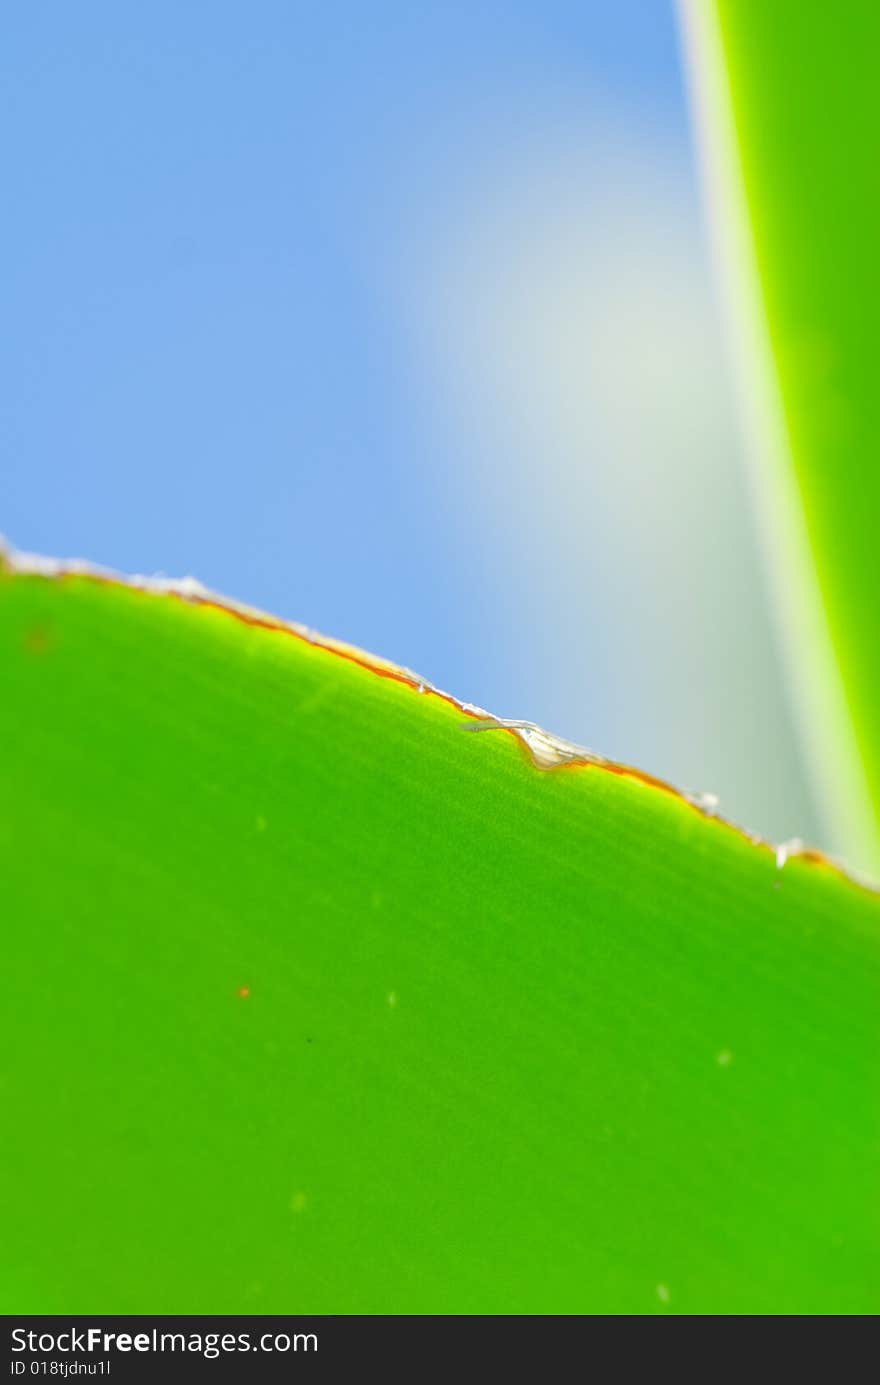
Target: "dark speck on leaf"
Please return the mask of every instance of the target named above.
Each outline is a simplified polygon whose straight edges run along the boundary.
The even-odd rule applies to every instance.
[[[27,652],[37,655],[44,654],[50,650],[55,642],[53,629],[45,623],[31,627],[26,633],[24,639],[24,646]]]

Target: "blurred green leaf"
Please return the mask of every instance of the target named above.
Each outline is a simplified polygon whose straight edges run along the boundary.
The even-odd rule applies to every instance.
[[[880,472],[876,460],[880,421],[876,339],[880,305],[877,247],[880,242],[880,103],[876,70],[880,41],[880,8],[870,0],[845,0],[839,5],[804,4],[794,0],[683,0],[717,229],[727,244],[723,263],[733,317],[747,313],[752,277],[757,279],[757,311],[769,349],[765,360],[757,332],[741,336],[740,353],[758,418],[752,439],[757,499],[773,560],[803,737],[837,848],[876,873],[880,864],[880,552],[877,536]],[[745,224],[737,242],[737,201]],[[795,529],[804,530],[801,557]],[[789,481],[793,504],[785,504]]]

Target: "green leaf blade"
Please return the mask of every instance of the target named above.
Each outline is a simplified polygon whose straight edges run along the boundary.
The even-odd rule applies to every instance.
[[[876,536],[880,475],[874,460],[880,417],[875,365],[880,283],[875,264],[880,221],[880,190],[875,172],[880,123],[874,67],[880,39],[880,12],[867,0],[849,0],[834,8],[783,0],[769,5],[753,0],[681,0],[709,199],[751,434],[747,448],[759,525],[763,531],[781,642],[788,650],[792,701],[798,713],[806,762],[812,764],[817,800],[826,813],[826,835],[838,852],[876,874],[880,866],[880,564]]]
[[[539,772],[511,733],[463,734],[458,706],[281,629],[256,625],[228,611],[82,576],[0,576],[3,737],[1,850],[6,975],[1,1074],[10,1130],[2,1151],[3,1305],[5,1312],[582,1312],[593,1313],[876,1312],[880,1295],[876,1170],[880,1112],[876,1059],[880,901],[824,863],[794,858],[778,871],[772,852],[638,777],[591,765]]]

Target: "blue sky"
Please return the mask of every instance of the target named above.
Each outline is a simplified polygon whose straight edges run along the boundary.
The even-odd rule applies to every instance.
[[[391,657],[500,714],[524,716],[695,788],[716,789],[738,817],[778,835],[810,835],[814,822],[790,733],[737,466],[737,435],[703,229],[673,7],[659,1],[482,4],[97,4],[21,6],[7,20],[0,64],[6,112],[0,135],[5,176],[0,531],[20,547],[141,572],[192,573],[216,589]],[[770,763],[762,779],[743,771],[744,747]],[[693,581],[677,559],[693,535]]]

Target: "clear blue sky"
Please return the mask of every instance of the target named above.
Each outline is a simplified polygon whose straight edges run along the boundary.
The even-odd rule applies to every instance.
[[[474,674],[460,651],[460,619],[491,576],[479,555],[460,553],[454,515],[443,515],[442,456],[426,425],[402,335],[363,252],[364,236],[382,236],[388,206],[410,179],[424,183],[427,160],[466,163],[482,122],[510,150],[539,113],[529,107],[531,84],[540,96],[556,73],[619,90],[651,120],[684,121],[671,12],[656,0],[616,3],[374,4],[219,3],[123,5],[84,2],[17,6],[7,17],[0,60],[4,107],[2,446],[0,529],[21,547],[94,559],[126,570],[192,572],[222,590],[416,664],[426,664],[466,692]]]
[[[124,5],[86,1],[17,6],[7,14],[0,57],[4,185],[0,429],[0,531],[19,547],[140,572],[191,573],[218,590],[372,649],[501,714],[522,715],[699,788],[730,788],[741,815],[762,826],[802,802],[802,786],[773,703],[761,712],[774,748],[778,803],[739,793],[737,745],[728,764],[712,759],[718,725],[688,711],[676,684],[675,652],[649,688],[624,655],[663,627],[662,614],[640,602],[629,626],[627,581],[598,554],[601,538],[557,540],[550,509],[515,499],[544,489],[545,448],[539,429],[520,458],[503,429],[473,425],[445,386],[457,360],[481,396],[478,363],[531,336],[527,315],[484,351],[460,302],[445,320],[449,260],[489,169],[517,170],[549,140],[568,150],[556,186],[562,208],[573,180],[593,199],[582,242],[586,266],[595,227],[650,271],[662,289],[669,254],[697,267],[687,288],[704,320],[711,291],[699,239],[695,173],[672,5],[659,0],[390,4],[209,3]],[[498,223],[469,270],[477,286],[524,241],[529,192],[517,204],[485,192]],[[613,475],[622,422],[593,457],[591,434],[568,450],[582,479]],[[594,492],[556,479],[577,533],[602,511]],[[687,343],[679,378],[721,358],[715,336],[705,348],[700,328]],[[434,295],[431,346],[411,312],[413,276]],[[618,332],[614,306],[591,342],[600,415],[604,342]],[[500,487],[489,505],[484,479],[518,466],[519,489]],[[646,415],[643,434],[624,440],[629,461],[650,449],[655,422]],[[565,644],[600,653],[589,669],[566,661]],[[658,308],[667,335],[687,313],[674,301]],[[684,622],[718,629],[718,613],[707,605]],[[530,174],[535,201],[554,202],[537,169]],[[720,449],[692,437],[668,456]],[[752,628],[751,594],[730,618]],[[767,665],[766,635],[759,632],[751,661]],[[624,413],[639,421],[640,376]],[[783,825],[810,834],[807,809]],[[438,319],[447,363],[436,368]],[[699,628],[691,640],[695,661],[705,656]],[[618,288],[623,299],[635,276],[625,267]],[[612,151],[642,148],[642,165]],[[638,201],[656,171],[655,201]],[[663,347],[644,366],[654,382]],[[641,590],[663,587],[648,571]],[[523,642],[524,624],[545,636]],[[613,349],[630,361],[628,338]]]

